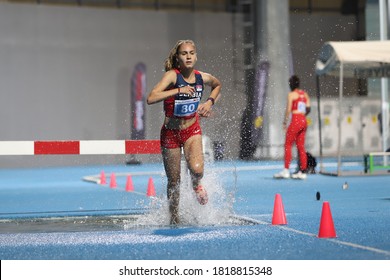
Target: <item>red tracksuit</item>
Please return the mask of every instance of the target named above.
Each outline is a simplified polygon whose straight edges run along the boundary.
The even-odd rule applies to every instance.
[[[285,148],[285,155],[284,162],[285,168],[289,168],[292,158],[292,146],[295,142],[297,147],[300,165],[300,170],[306,170],[307,166],[307,157],[305,147],[305,136],[307,128],[306,112],[306,108],[307,100],[305,96],[305,92],[298,89],[294,91],[300,95],[297,99],[293,101],[291,112],[299,110],[299,113],[293,113],[291,121],[286,133]]]

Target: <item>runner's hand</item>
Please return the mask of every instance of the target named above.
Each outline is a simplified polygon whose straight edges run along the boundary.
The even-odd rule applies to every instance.
[[[203,103],[199,105],[198,110],[198,114],[202,117],[210,117],[212,112],[211,107],[212,109],[212,104],[211,106],[210,102],[205,102],[207,103]]]

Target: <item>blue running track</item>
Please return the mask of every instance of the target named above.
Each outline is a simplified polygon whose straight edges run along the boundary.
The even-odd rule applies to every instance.
[[[368,176],[334,177],[317,174],[308,176],[307,180],[275,180],[272,175],[282,168],[282,162],[254,162],[225,161],[207,165],[204,184],[209,193],[210,203],[203,207],[196,203],[189,188],[185,186],[181,189],[183,198],[181,208],[183,225],[176,227],[169,226],[165,196],[166,181],[161,164],[122,165],[25,169],[4,169],[0,171],[0,259],[5,260],[68,260],[81,259],[92,260],[103,259],[126,260],[194,260],[390,260],[390,183],[388,176]],[[318,238],[323,201],[329,201],[337,238]],[[287,221],[287,225],[272,225],[273,210],[276,193],[281,195]],[[100,179],[101,170],[106,175],[107,185],[100,185],[83,179],[90,178]],[[148,179],[152,178],[156,197],[147,197]],[[126,181],[130,173],[135,191],[125,191]],[[110,187],[111,173],[115,173],[117,187]],[[347,182],[348,188],[341,187]]]

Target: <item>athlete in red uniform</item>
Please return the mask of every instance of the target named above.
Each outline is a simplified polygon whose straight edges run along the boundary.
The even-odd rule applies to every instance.
[[[168,179],[167,188],[167,194],[171,218],[170,219],[170,224],[176,224],[180,223],[179,211],[181,159],[181,149],[182,149],[191,175],[192,183],[198,202],[203,205],[208,202],[208,197],[205,188],[200,184],[204,173],[204,164],[202,142],[202,133],[199,121],[199,117],[209,117],[213,106],[220,96],[221,84],[219,80],[210,74],[198,71],[194,69],[197,59],[196,48],[194,42],[190,40],[179,40],[170,52],[168,57],[165,62],[165,74],[148,95],[147,103],[152,104],[163,101],[164,103],[165,118],[161,130],[161,148],[165,171]],[[201,99],[204,91],[204,85],[211,86],[211,92],[209,97],[205,102],[201,103]]]
[[[292,178],[299,179],[304,179],[308,176],[306,174],[307,164],[307,157],[305,149],[305,136],[307,128],[307,123],[306,116],[310,111],[310,99],[307,93],[299,88],[300,82],[299,78],[294,75],[289,79],[289,83],[291,91],[288,95],[287,104],[284,121],[283,122],[283,127],[286,132],[284,162],[284,169],[280,172],[274,175],[275,178],[290,178],[290,173],[289,168],[292,157],[292,146],[295,142],[297,147],[300,165],[299,171],[291,175]],[[287,124],[291,114],[292,115],[290,124],[287,129]]]

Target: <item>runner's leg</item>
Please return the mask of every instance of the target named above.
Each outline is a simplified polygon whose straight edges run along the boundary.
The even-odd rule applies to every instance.
[[[208,202],[207,193],[203,186],[201,186],[201,180],[204,174],[204,162],[202,142],[202,136],[199,134],[192,136],[185,142],[184,147],[184,153],[191,176],[192,184],[194,189],[196,193],[197,198],[200,204],[204,205]]]
[[[162,148],[162,153],[165,171],[167,176],[168,183],[167,184],[167,199],[168,197],[170,216],[171,214],[170,223],[173,224],[180,224],[179,215],[180,188],[180,175],[181,167],[180,169],[181,157],[181,148],[176,148],[172,149]]]

